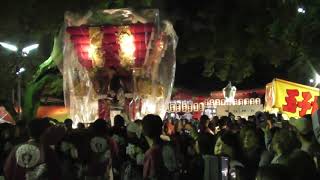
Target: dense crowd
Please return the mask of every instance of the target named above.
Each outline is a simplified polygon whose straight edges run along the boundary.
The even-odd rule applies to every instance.
[[[312,128],[311,116],[307,115],[300,119],[283,120],[280,115],[277,116],[260,112],[246,119],[229,114],[229,116],[208,118],[205,114],[198,120],[176,119],[168,118],[163,120],[157,115],[147,115],[141,120],[129,121],[121,115],[115,116],[113,127],[108,120],[99,119],[91,124],[86,125],[79,123],[76,129],[72,129],[72,119],[66,119],[63,124],[51,118],[36,119],[29,121],[18,121],[15,126],[4,124],[0,125],[1,135],[0,144],[2,149],[0,158],[1,176],[8,180],[35,180],[50,179],[55,180],[62,179],[101,180],[110,179],[123,180],[156,179],[162,180],[195,179],[213,180],[217,179],[272,180],[288,179],[299,180],[306,180],[319,179],[320,147],[315,138]]]

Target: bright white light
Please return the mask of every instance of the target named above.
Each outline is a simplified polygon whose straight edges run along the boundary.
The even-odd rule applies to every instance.
[[[223,176],[226,177],[227,177],[228,173],[228,168],[224,168],[222,171]]]
[[[22,49],[22,54],[23,56],[27,56],[30,52],[31,51],[37,49],[39,46],[39,44],[33,44],[31,45],[30,45]]]
[[[119,38],[120,40],[120,45],[123,52],[128,56],[133,56],[135,49],[134,39],[133,35],[125,34],[124,34]]]
[[[300,6],[297,10],[299,14],[300,13],[305,14],[305,9],[301,7]]]
[[[75,121],[74,121],[72,125],[72,129],[76,129],[79,122]]]
[[[127,61],[129,62],[127,63],[133,64],[134,62],[135,56],[134,56],[136,48],[134,42],[134,36],[131,34],[124,33],[119,36],[120,52],[120,56]]]
[[[0,45],[5,48],[11,51],[17,52],[18,50],[17,46],[7,43],[3,42],[0,42]]]
[[[15,73],[18,75],[22,73],[25,72],[26,69],[23,67],[21,67],[18,72]]]
[[[149,99],[148,99],[144,102],[143,103],[141,109],[141,114],[144,115],[151,114],[155,114],[156,110],[156,103],[153,101]]]
[[[318,74],[316,74],[316,79],[315,77],[316,80],[315,81],[317,86],[320,82],[320,75]]]
[[[310,83],[314,83],[314,79],[310,79],[309,81]]]

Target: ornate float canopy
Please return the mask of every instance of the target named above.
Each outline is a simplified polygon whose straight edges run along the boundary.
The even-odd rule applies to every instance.
[[[70,117],[77,122],[81,122],[88,123],[92,122],[97,118],[112,119],[112,116],[120,112],[128,114],[130,119],[140,118],[148,113],[158,114],[164,117],[171,94],[174,79],[175,69],[175,51],[177,43],[177,37],[171,24],[167,21],[159,21],[159,10],[150,9],[138,11],[133,11],[129,9],[109,9],[111,10],[90,11],[84,15],[67,12],[65,16],[66,29],[64,35],[64,60],[61,68],[64,80],[65,105],[70,108]]]

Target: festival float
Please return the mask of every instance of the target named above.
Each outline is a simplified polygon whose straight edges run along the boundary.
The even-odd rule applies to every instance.
[[[68,12],[65,16],[65,21],[66,29],[64,35],[64,56],[63,65],[61,69],[63,73],[65,102],[66,107],[69,108],[70,116],[75,122],[90,123],[99,118],[109,120],[116,114],[124,112],[129,115],[130,120],[141,118],[145,115],[150,113],[159,115],[164,117],[171,94],[175,72],[175,51],[177,44],[177,37],[171,24],[167,21],[160,21],[159,16],[159,11],[154,9],[148,10],[135,11],[128,9],[113,9],[92,12],[82,15]]]

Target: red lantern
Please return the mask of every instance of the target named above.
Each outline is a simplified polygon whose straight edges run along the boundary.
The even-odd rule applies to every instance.
[[[73,44],[77,54],[79,63],[88,70],[96,66],[101,67],[112,67],[116,68],[125,66],[134,67],[141,67],[144,63],[151,37],[155,29],[153,24],[132,24],[134,25],[122,26],[111,26],[107,25],[98,27],[81,26],[77,27],[68,27],[66,31],[70,34],[70,38]],[[128,53],[132,55],[127,57],[126,56]]]

